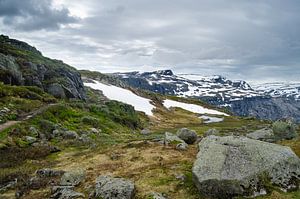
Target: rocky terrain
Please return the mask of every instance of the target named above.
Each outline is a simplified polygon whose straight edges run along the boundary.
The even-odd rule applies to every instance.
[[[216,107],[198,99],[186,98],[175,96],[174,81],[180,79],[178,86],[183,89],[177,92],[188,93],[189,84],[197,84],[199,91],[208,92],[200,89],[202,84],[176,76],[170,71],[161,71],[144,75],[154,77],[150,84],[144,77],[133,82],[141,82],[135,86],[129,86],[128,80],[120,79],[125,74],[111,75],[88,71],[78,71],[62,62],[43,57],[39,51],[26,43],[1,36],[0,69],[1,73],[0,94],[0,198],[42,199],[46,198],[59,199],[87,198],[120,199],[166,199],[245,198],[254,197],[266,199],[277,198],[292,199],[300,197],[300,151],[299,126],[291,120],[270,121],[247,117],[236,116],[222,106]],[[254,97],[261,97],[244,82],[234,82],[216,76],[213,80],[203,80],[209,87],[214,86],[217,98],[227,97],[223,102],[236,102],[236,93],[252,93]],[[161,90],[163,94],[149,91],[146,86],[151,85]],[[225,86],[230,92],[231,98],[221,91]],[[158,79],[164,79],[167,86],[157,84]],[[139,84],[145,86],[145,90],[137,88]],[[45,72],[41,72],[38,68],[45,68]],[[273,100],[282,98],[269,97]],[[29,82],[30,77],[35,80]],[[134,77],[142,75],[137,73]]]
[[[275,120],[285,118],[293,118],[295,121],[300,122],[300,103],[299,96],[300,92],[299,88],[299,84],[295,83],[287,84],[280,83],[257,85],[252,88],[246,81],[233,81],[221,76],[212,76],[210,77],[188,74],[175,75],[171,70],[161,70],[163,71],[146,72],[142,73],[138,72],[120,73],[112,74],[120,78],[129,85],[135,88],[143,89],[166,95],[171,95],[190,98],[197,98],[210,104],[222,107],[226,107],[231,111],[237,115],[244,116],[251,116],[263,119],[268,119]]]
[[[42,89],[56,97],[61,98],[70,98],[85,99],[85,93],[82,81],[79,72],[75,69],[63,63],[62,61],[50,59],[42,56],[42,54],[35,48],[21,41],[15,40],[3,35],[0,35],[0,67],[1,71],[0,76],[0,81],[6,84],[15,85],[36,86]]]

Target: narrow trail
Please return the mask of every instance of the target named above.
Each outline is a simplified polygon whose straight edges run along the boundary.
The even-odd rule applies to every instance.
[[[50,107],[55,105],[57,104],[48,104],[46,105],[45,105],[39,108],[38,109],[28,113],[20,116],[18,120],[8,121],[2,124],[0,124],[0,132],[14,125],[23,121],[25,121],[41,113],[46,110]]]

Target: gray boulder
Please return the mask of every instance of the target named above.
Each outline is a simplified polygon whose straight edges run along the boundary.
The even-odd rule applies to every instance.
[[[75,186],[79,184],[85,179],[85,171],[81,169],[77,169],[79,170],[68,171],[70,172],[65,172],[63,176],[62,175],[60,185],[65,186]]]
[[[217,129],[213,128],[208,130],[202,135],[205,137],[212,135],[216,135],[216,137],[219,133],[219,131]]]
[[[149,135],[151,133],[149,129],[144,129],[139,133],[142,135]]]
[[[53,199],[70,199],[81,198],[85,198],[85,195],[81,193],[74,191],[74,186],[53,186],[51,189],[52,196],[51,194],[50,198]]]
[[[264,129],[260,129],[246,135],[247,137],[252,139],[264,141],[271,142],[275,142],[276,140],[275,141],[275,136],[272,129],[266,128],[262,128]]]
[[[165,132],[164,143],[167,144],[175,144],[184,143],[184,140],[180,139],[178,136],[168,132]]]
[[[41,178],[48,177],[52,177],[61,176],[65,173],[64,172],[63,170],[55,170],[47,168],[43,168],[45,169],[40,169],[36,171],[36,175]]]
[[[259,141],[243,137],[226,136],[226,137],[209,136],[203,139],[199,144],[199,152],[193,166],[192,172],[195,185],[202,194],[208,197],[217,198],[231,198],[235,196],[252,196],[258,193],[264,193],[264,190],[270,183],[283,189],[292,189],[298,187],[300,175],[300,160],[290,148],[283,146],[266,142]]]
[[[182,128],[177,131],[177,135],[180,139],[184,140],[187,144],[191,144],[195,143],[196,139],[197,141],[198,136],[196,132],[192,130],[190,130],[186,128]]]
[[[188,146],[189,145],[184,142],[181,143],[177,144],[176,147],[177,150],[183,150],[181,151],[187,150]]]
[[[96,180],[96,184],[94,196],[95,198],[112,199],[130,199],[134,198],[135,192],[135,186],[133,182],[129,180],[126,180],[122,178],[116,178],[109,176],[99,176]]]
[[[67,131],[63,132],[63,138],[68,139],[77,139],[79,137],[77,133],[74,131]]]
[[[24,138],[27,143],[32,144],[38,141],[37,140],[37,139],[33,137],[29,136],[25,136]]]

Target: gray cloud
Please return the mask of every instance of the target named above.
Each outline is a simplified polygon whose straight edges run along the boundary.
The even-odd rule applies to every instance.
[[[21,27],[19,23],[9,22],[19,27],[1,30],[18,38],[30,41],[43,51],[46,55],[61,59],[79,68],[88,68],[106,72],[117,71],[150,70],[170,68],[179,73],[221,74],[233,78],[253,80],[299,80],[300,72],[300,2],[293,0],[267,0],[263,1],[259,0],[175,0],[171,1],[163,0],[132,0],[128,1],[112,0],[86,0],[84,6],[80,0],[63,0],[64,9],[51,8],[51,1],[42,0],[40,4],[52,18],[34,22],[28,21],[28,16],[45,16],[43,12],[20,5],[5,9],[0,8],[0,14],[4,19],[4,25],[9,23],[4,18],[17,17],[27,27],[33,26],[42,29],[46,27],[52,27],[56,28],[61,24],[66,24],[74,22],[74,18],[70,17],[70,13],[82,18],[77,22],[77,26],[67,26],[50,33],[46,31],[41,35],[28,35],[21,30],[14,30]],[[83,17],[79,16],[83,12],[87,14]],[[22,10],[27,10],[25,16]]]
[[[67,8],[55,9],[52,5],[52,0],[21,0],[23,1],[15,0],[0,0],[0,17],[2,17],[4,25],[12,26],[14,28],[18,30],[25,31],[40,30],[42,29],[55,30],[59,29],[60,25],[74,23],[78,20],[74,17],[70,16],[69,10]]]

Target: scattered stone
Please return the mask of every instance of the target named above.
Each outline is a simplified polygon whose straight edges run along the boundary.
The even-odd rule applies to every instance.
[[[176,145],[176,147],[177,150],[187,150],[188,146],[189,145],[183,142]]]
[[[205,137],[212,135],[218,136],[219,135],[219,131],[216,129],[213,128],[208,130],[202,135]]]
[[[96,134],[100,133],[102,131],[95,128],[90,128],[90,132]]]
[[[63,186],[75,186],[79,184],[85,179],[85,171],[81,169],[77,169],[79,170],[68,171],[70,172],[65,172],[61,178],[61,180],[60,185]]]
[[[186,177],[184,174],[179,174],[175,176],[176,178],[177,179],[181,181],[185,181]]]
[[[84,134],[82,134],[78,139],[78,141],[83,143],[84,144],[89,144],[93,143],[93,141],[88,135]]]
[[[99,176],[96,180],[96,184],[94,196],[95,198],[99,197],[105,199],[131,199],[134,197],[135,193],[135,186],[133,182],[132,181],[121,178],[116,178],[109,176]]]
[[[199,191],[205,196],[213,198],[231,198],[235,196],[253,196],[258,193],[263,193],[263,189],[270,183],[286,190],[297,188],[300,178],[300,160],[294,152],[288,147],[261,141],[250,139],[245,137],[225,136],[227,137],[210,136],[203,139],[199,144],[199,152],[193,166],[192,172],[194,182]]]
[[[275,142],[276,140],[275,141],[275,136],[272,129],[266,128],[262,128],[264,129],[260,129],[246,135],[247,137],[252,139],[264,141],[269,142]]]
[[[48,177],[52,177],[61,176],[66,172],[62,170],[55,170],[47,168],[43,168],[45,169],[40,169],[36,171],[36,175],[41,178]]]
[[[151,198],[156,199],[167,199],[162,193],[152,192],[150,195]]]
[[[189,144],[193,144],[197,139],[198,136],[196,132],[192,130],[190,130],[186,128],[182,128],[177,131],[177,136],[181,139],[185,141],[185,143]]]
[[[144,129],[139,133],[142,135],[147,135],[151,134],[150,130],[148,129]]]
[[[39,132],[38,131],[35,127],[31,126],[29,129],[30,134],[35,137],[39,136]]]
[[[79,137],[77,133],[74,131],[67,131],[63,132],[63,138],[68,139],[77,139]]]
[[[6,192],[7,190],[15,188],[17,184],[17,177],[16,179],[5,184],[0,186],[0,194]]]
[[[74,186],[53,186],[51,190],[52,195],[51,196],[50,198],[53,199],[67,199],[84,198],[85,196],[85,195],[81,193],[74,191]]]
[[[165,135],[164,142],[166,145],[169,144],[173,144],[184,143],[184,140],[180,139],[178,136],[168,132],[166,132]]]
[[[38,140],[36,138],[29,136],[25,136],[25,139],[27,143],[32,144],[36,142]]]

